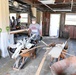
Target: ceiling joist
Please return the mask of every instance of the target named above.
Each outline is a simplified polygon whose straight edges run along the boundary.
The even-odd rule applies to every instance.
[[[54,12],[55,8],[57,10],[58,8],[58,12],[60,9],[60,11],[65,9],[65,11],[69,11],[70,8],[72,12],[72,10],[76,11],[76,0],[14,0],[20,3],[25,5],[29,5],[33,7],[35,7],[43,11],[47,11],[47,10],[51,12]]]

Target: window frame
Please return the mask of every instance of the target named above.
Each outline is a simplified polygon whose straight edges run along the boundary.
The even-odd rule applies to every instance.
[[[28,15],[29,17],[28,13],[20,13],[21,18],[22,20],[22,15],[21,14],[27,14],[27,17],[24,18],[27,19],[27,22],[22,22],[21,20],[21,23],[28,23]]]
[[[73,26],[76,26],[76,13],[67,13],[65,14],[65,25],[70,25],[70,26],[73,25]],[[73,21],[71,21],[72,18],[69,18],[70,20],[66,20],[67,18],[66,17],[67,15],[70,15],[73,16],[74,15],[75,18],[74,18]],[[68,22],[69,21],[70,23],[66,23],[66,21]],[[73,22],[73,21],[75,21]],[[74,23],[75,22],[75,24]],[[74,19],[75,19],[75,20]],[[73,22],[73,23],[72,23]]]

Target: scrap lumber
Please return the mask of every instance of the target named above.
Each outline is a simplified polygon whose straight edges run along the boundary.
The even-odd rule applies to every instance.
[[[40,75],[41,70],[46,58],[50,50],[49,49],[53,48],[51,47],[50,46],[48,50],[47,49],[44,55],[40,64],[37,70],[35,75]],[[49,45],[47,44],[43,41],[42,41],[47,47]]]
[[[41,46],[37,46],[30,49],[26,49],[20,51],[23,51],[19,54],[21,55],[26,53],[37,48],[44,47],[44,45],[39,45]]]
[[[29,30],[27,29],[20,29],[22,30],[11,31],[10,34],[14,34],[21,33]]]
[[[46,56],[44,56],[41,62],[35,75],[40,75],[40,71],[41,71],[43,65],[46,58]]]
[[[44,63],[47,56],[49,52],[49,50],[47,50],[44,55],[40,64],[37,70],[35,75],[40,75],[40,73]],[[53,47],[49,48],[50,49]]]
[[[54,51],[51,49],[52,48],[52,45],[51,44],[49,45],[44,42],[44,41],[41,42],[47,46],[51,48],[49,48],[50,50],[46,50],[46,52],[45,55],[44,55],[35,75],[40,75],[41,70],[44,63],[45,61],[45,60],[48,54],[49,54],[49,52],[51,50]],[[69,39],[71,39],[69,38],[66,42],[61,45],[61,46],[58,47],[60,48],[60,52],[58,52],[58,55],[56,57],[59,57],[64,47],[65,47],[66,44],[66,45]],[[53,47],[55,46],[55,44],[53,44]],[[56,54],[57,52],[55,51]],[[58,48],[56,47],[59,50]],[[56,49],[55,50],[56,50]]]
[[[69,39],[64,43],[62,44],[56,44],[56,46],[52,48],[52,50],[47,54],[54,58],[59,58],[59,56],[60,56],[62,51],[67,43]]]

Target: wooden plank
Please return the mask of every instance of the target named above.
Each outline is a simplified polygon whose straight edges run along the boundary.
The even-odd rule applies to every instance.
[[[37,46],[30,49],[20,50],[23,52],[19,54],[21,55],[24,54],[37,48],[44,47],[44,45],[39,45],[41,46]]]
[[[37,70],[35,75],[40,75],[40,73],[44,63],[47,56],[50,50],[49,49],[53,48],[51,47],[47,50],[46,51],[44,55],[40,64]]]
[[[22,30],[11,31],[10,34],[14,34],[23,32],[27,31],[26,32],[30,29],[20,29]]]
[[[35,75],[40,75],[41,70],[43,65],[46,58],[46,56],[44,56],[41,62]]]
[[[40,75],[40,73],[44,63],[48,53],[49,53],[50,50],[49,49],[53,48],[51,47],[50,46],[48,50],[47,49],[44,55],[40,64],[37,70],[35,75]],[[47,47],[48,43],[47,45],[43,40],[42,43],[44,43]]]

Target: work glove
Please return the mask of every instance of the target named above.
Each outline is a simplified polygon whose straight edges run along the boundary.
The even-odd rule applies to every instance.
[[[30,35],[28,33],[28,37],[30,37]]]
[[[42,36],[40,36],[40,42],[42,40]]]

